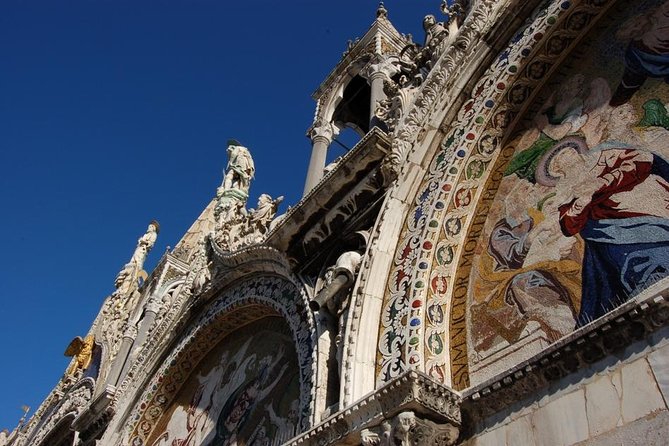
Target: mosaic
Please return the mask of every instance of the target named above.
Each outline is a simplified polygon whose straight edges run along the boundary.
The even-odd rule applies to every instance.
[[[299,380],[297,375],[287,372],[297,368],[297,359],[288,327],[277,317],[268,317],[247,325],[219,343],[198,366],[176,396],[174,404],[167,411],[148,444],[153,446],[246,445],[261,445],[286,441],[296,435],[298,424],[299,392]]]
[[[469,385],[470,363],[482,360],[532,332],[541,332],[546,345],[605,312],[665,275],[667,263],[664,243],[666,196],[663,148],[666,88],[662,68],[653,72],[649,65],[662,66],[661,47],[665,4],[642,1],[634,11],[607,1],[561,2],[541,6],[473,89],[472,98],[462,106],[452,131],[446,136],[417,195],[396,252],[380,330],[377,380],[384,382],[411,368],[424,370],[433,377],[461,389]],[[598,227],[599,237],[619,237],[615,251],[595,255],[589,231],[606,219],[641,218],[649,234],[643,237],[629,226],[626,236],[612,234],[620,229]],[[536,91],[556,67],[561,67],[524,120],[533,122],[512,143],[503,142]],[[620,192],[638,208],[614,215],[599,212],[613,200],[624,205]],[[629,258],[635,259],[626,265],[604,266],[591,257]],[[599,302],[588,296],[601,295],[612,277],[617,277],[616,292]],[[598,24],[592,35],[579,40],[593,24]],[[618,190],[609,188],[619,180]],[[639,193],[649,198],[641,203]],[[625,220],[634,226],[641,221]]]

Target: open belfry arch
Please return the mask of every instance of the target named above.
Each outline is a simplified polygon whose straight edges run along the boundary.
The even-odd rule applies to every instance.
[[[251,151],[238,141],[229,140],[224,175],[209,204],[172,251],[166,252],[150,275],[142,268],[161,228],[151,221],[88,333],[73,340],[65,353],[74,358],[62,379],[33,416],[13,432],[0,435],[0,446],[39,445],[295,445],[606,444],[610,442],[662,444],[669,425],[669,304],[669,111],[669,46],[669,1],[648,0],[634,6],[611,0],[518,1],[443,1],[440,15],[426,15],[419,41],[395,30],[382,3],[368,32],[350,43],[340,61],[315,92],[316,116],[308,131],[312,149],[302,200],[277,217],[282,198],[261,194],[254,208],[248,208],[250,182],[257,173]],[[329,165],[328,149],[346,127],[358,132],[360,141]]]

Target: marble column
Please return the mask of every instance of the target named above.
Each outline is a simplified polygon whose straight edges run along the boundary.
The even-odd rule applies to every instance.
[[[382,56],[377,56],[376,60],[365,67],[363,74],[366,77],[371,88],[370,113],[369,117],[370,121],[370,128],[374,125],[375,119],[375,113],[378,103],[387,98],[383,88],[384,86],[384,81],[390,80],[393,75],[397,74],[399,70],[389,59]]]
[[[309,130],[308,135],[312,142],[312,151],[305,183],[303,196],[307,194],[320,181],[324,174],[324,170],[326,162],[327,152],[333,138],[335,127],[330,123],[324,123],[317,121]]]
[[[139,327],[134,327],[128,331],[128,335],[124,337],[123,342],[128,338],[128,346],[127,353],[125,353],[125,344],[122,344],[122,349],[127,356],[117,380],[116,386],[124,379],[133,361],[136,354],[137,347],[141,346],[144,342],[150,329],[154,324],[156,317],[160,310],[159,300],[155,295],[150,297],[145,308],[144,316],[139,323]]]
[[[123,335],[119,351],[114,360],[114,362],[107,378],[107,383],[113,385],[114,387],[118,386],[122,371],[125,367],[126,362],[130,353],[131,348],[137,335],[137,328],[133,325],[128,325]]]
[[[374,124],[375,113],[378,103],[386,98],[383,88],[384,82],[389,77],[382,71],[377,71],[370,74],[369,81],[371,88],[370,113],[369,117],[370,123],[370,130]]]

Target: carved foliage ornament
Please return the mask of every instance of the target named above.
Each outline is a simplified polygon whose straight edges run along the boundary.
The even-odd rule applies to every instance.
[[[86,378],[64,396],[54,410],[48,417],[46,422],[38,428],[34,435],[27,437],[30,439],[29,444],[39,445],[56,426],[66,417],[75,417],[81,413],[91,399],[94,387],[94,381],[90,378]]]

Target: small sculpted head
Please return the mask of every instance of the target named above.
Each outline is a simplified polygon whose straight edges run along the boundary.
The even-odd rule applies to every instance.
[[[430,14],[431,15],[426,15],[424,19],[423,20],[423,27],[425,31],[429,30],[430,28],[436,24],[436,20],[435,16]]]
[[[154,232],[159,233],[160,231],[160,227],[159,223],[155,220],[152,220],[147,228],[148,232]]]

